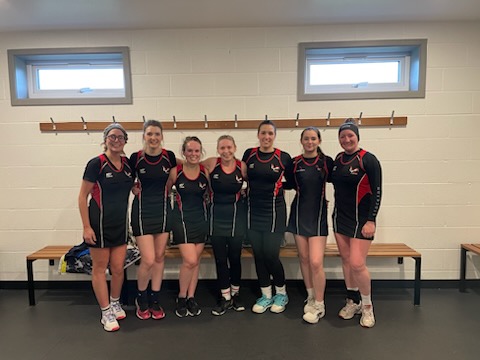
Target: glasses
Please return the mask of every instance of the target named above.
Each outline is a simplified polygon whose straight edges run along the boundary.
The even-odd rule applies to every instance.
[[[121,135],[116,136],[118,135],[111,134],[106,137],[112,141],[114,141],[118,140],[120,142],[124,142],[125,140],[125,136]]]

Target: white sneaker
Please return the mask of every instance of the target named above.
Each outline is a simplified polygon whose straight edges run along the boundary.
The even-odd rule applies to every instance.
[[[373,307],[372,305],[365,305],[364,307],[363,305],[361,310],[362,314],[360,321],[360,325],[363,327],[368,328],[372,328],[375,324],[375,320],[374,316]]]
[[[101,322],[104,328],[104,330],[110,332],[119,330],[120,327],[111,309],[107,311],[102,315]]]
[[[276,294],[273,298],[273,303],[270,309],[271,312],[276,313],[280,313],[284,311],[289,301],[288,295],[286,294]]]
[[[344,307],[339,311],[338,316],[346,320],[351,319],[357,314],[361,314],[362,312],[361,302],[358,304],[354,303],[352,299],[346,299],[346,303]]]
[[[121,320],[125,318],[126,318],[126,313],[121,306],[120,302],[118,301],[112,301],[110,305],[111,307],[111,309],[116,319],[117,320]]]
[[[314,307],[315,299],[314,297],[307,297],[307,298],[305,301],[304,310],[304,314],[309,313],[314,311]]]
[[[303,319],[307,322],[311,324],[317,324],[319,320],[325,316],[325,306],[326,305],[322,304],[317,305],[314,303],[312,307],[313,311],[308,312],[303,315]]]

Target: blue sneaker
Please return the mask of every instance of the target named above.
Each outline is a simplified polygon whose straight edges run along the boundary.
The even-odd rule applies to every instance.
[[[276,294],[273,298],[273,303],[271,307],[270,311],[274,313],[280,313],[284,311],[289,301],[288,296],[289,295],[283,294]]]
[[[273,303],[274,303],[273,298],[268,298],[263,295],[262,296],[262,297],[257,299],[256,303],[253,305],[252,310],[254,313],[258,313],[259,314],[263,313],[268,309],[272,307]]]

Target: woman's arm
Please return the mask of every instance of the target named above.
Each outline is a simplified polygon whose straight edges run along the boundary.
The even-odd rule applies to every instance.
[[[201,162],[201,164],[205,167],[209,174],[210,173],[211,173],[215,167],[217,160],[217,158],[215,157],[210,157]]]
[[[78,198],[78,204],[82,223],[83,227],[83,238],[86,243],[91,245],[95,245],[96,241],[96,237],[90,223],[88,207],[88,198],[94,186],[94,183],[84,180],[82,182]]]

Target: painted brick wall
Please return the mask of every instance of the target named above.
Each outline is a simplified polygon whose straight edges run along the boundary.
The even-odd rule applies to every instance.
[[[0,280],[26,280],[25,255],[47,244],[78,244],[81,240],[81,225],[76,203],[81,178],[86,161],[100,152],[101,133],[40,133],[38,124],[52,118],[57,121],[80,121],[81,115],[88,121],[107,121],[113,116],[119,121],[142,121],[142,116],[169,122],[174,114],[178,120],[203,120],[204,115],[213,120],[232,119],[236,113],[239,119],[279,119],[294,118],[298,112],[304,118],[323,118],[331,111],[332,117],[369,116],[389,116],[393,109],[398,116],[409,116],[406,128],[361,128],[361,145],[381,159],[384,173],[384,196],[378,222],[377,242],[404,242],[423,253],[423,279],[458,279],[460,242],[480,242],[480,151],[478,147],[480,116],[480,22],[466,23],[420,23],[335,25],[275,28],[49,32],[0,33],[0,153],[0,264]],[[423,38],[428,38],[427,90],[426,99],[297,102],[296,94],[297,42]],[[10,105],[6,50],[16,48],[114,46],[129,45],[132,59],[134,104],[117,106],[46,106],[14,107]],[[407,259],[402,267],[394,259],[370,260],[373,278],[390,279],[413,278],[413,262]],[[277,135],[277,146],[293,155],[300,153],[299,130],[282,130]],[[256,145],[256,131],[235,130],[230,132],[237,140],[239,157],[246,148]],[[323,151],[333,157],[339,150],[336,129],[322,129]],[[165,131],[165,147],[179,153],[181,139],[192,132]],[[204,143],[208,156],[214,156],[216,139],[224,131],[197,131]],[[35,262],[36,279],[62,279],[46,262]],[[339,259],[326,259],[327,278],[342,278]],[[141,148],[141,134],[135,131],[125,149],[128,154]],[[289,277],[300,277],[298,262],[292,260],[284,263]],[[469,259],[469,276],[480,278],[480,259]],[[202,265],[201,276],[208,279],[215,276],[212,263]],[[167,264],[166,278],[177,278],[177,261]],[[244,277],[255,277],[251,260],[244,265]],[[329,198],[334,199],[330,187]]]

